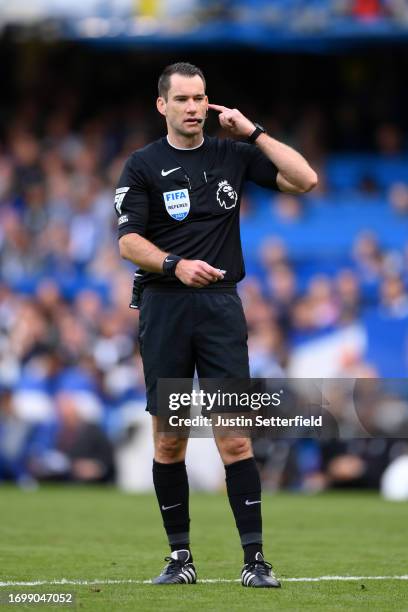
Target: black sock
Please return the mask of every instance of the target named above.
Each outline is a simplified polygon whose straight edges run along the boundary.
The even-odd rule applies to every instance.
[[[244,551],[244,563],[250,563],[256,560],[256,555],[258,552],[262,554],[263,557],[263,554],[262,543],[252,543],[243,547]]]
[[[166,531],[171,551],[185,549],[189,550],[189,489],[188,480],[185,463],[184,461],[168,464],[159,463],[153,460],[153,481],[159,505],[163,520],[163,524]]]
[[[262,535],[261,498],[261,486],[259,474],[254,457],[242,460],[229,465],[225,466],[227,491],[230,503],[235,519],[236,524],[240,535],[241,543],[244,549],[244,562],[248,563],[255,560],[255,556],[257,552],[262,552]]]

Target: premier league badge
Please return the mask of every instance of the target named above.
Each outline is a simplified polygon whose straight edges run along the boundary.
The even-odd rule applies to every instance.
[[[218,202],[220,206],[226,209],[230,209],[235,207],[237,203],[237,193],[229,183],[226,179],[218,183],[218,188],[216,196]]]

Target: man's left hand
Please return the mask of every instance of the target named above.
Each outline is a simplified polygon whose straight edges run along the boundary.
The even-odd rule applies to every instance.
[[[255,128],[254,124],[248,119],[236,108],[232,109],[219,105],[209,103],[208,108],[216,111],[220,113],[218,118],[221,126],[236,137],[240,137],[247,138],[254,132]]]

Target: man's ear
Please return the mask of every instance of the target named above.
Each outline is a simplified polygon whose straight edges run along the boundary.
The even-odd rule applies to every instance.
[[[160,96],[159,98],[158,96],[156,103],[157,109],[161,115],[166,116],[166,102],[164,98]]]

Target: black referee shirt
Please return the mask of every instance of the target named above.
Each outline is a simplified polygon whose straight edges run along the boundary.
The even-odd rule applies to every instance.
[[[115,207],[118,218],[119,237],[129,233],[136,233],[146,238],[163,251],[170,252],[187,259],[200,259],[215,267],[226,271],[225,281],[232,284],[242,279],[245,274],[240,235],[239,218],[240,203],[243,185],[246,180],[252,181],[261,186],[277,190],[276,178],[278,170],[256,146],[228,139],[221,139],[205,136],[203,144],[195,149],[177,149],[169,144],[166,136],[133,153],[127,161],[116,190]],[[143,271],[142,283],[157,282],[181,284],[178,279]]]

